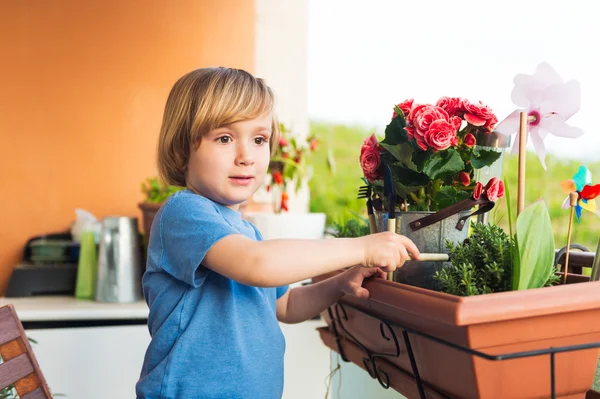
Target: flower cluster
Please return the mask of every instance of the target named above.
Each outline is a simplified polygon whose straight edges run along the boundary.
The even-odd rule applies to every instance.
[[[297,190],[301,187],[302,181],[308,174],[307,156],[318,148],[318,139],[312,135],[308,137],[306,141],[301,141],[296,138],[291,131],[286,128],[284,124],[280,124],[281,135],[279,141],[277,149],[272,155],[268,173],[272,176],[266,187],[267,191],[272,192],[275,197],[275,211],[278,213],[282,211],[288,211],[288,205],[289,195],[287,191],[290,185],[293,181]]]
[[[434,104],[415,104],[413,99],[406,100],[395,106],[391,121],[386,128],[385,137],[380,143],[374,134],[365,140],[361,149],[360,162],[365,179],[373,186],[375,195],[382,197],[383,185],[383,164],[388,165],[392,172],[397,201],[405,206],[411,206],[413,210],[435,211],[470,196],[478,186],[473,181],[475,170],[493,164],[501,154],[493,150],[477,147],[477,137],[482,134],[489,134],[495,127],[497,119],[490,107],[480,102],[474,103],[460,97],[442,97]]]
[[[489,201],[495,201],[500,198],[504,197],[504,185],[503,181],[493,176],[484,187],[482,183],[478,182],[476,184],[472,196],[474,200],[479,200],[483,194]]]

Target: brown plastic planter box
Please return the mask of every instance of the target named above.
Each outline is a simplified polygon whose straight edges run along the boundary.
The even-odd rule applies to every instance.
[[[374,375],[372,361],[377,365],[384,361],[396,367],[406,375],[414,377],[407,349],[403,339],[403,329],[395,325],[430,335],[457,345],[492,355],[497,355],[600,342],[600,282],[590,282],[522,291],[517,291],[467,297],[460,297],[379,279],[373,279],[364,283],[371,294],[369,300],[345,297],[323,314],[330,328],[330,332],[334,332],[330,314],[336,319],[335,332],[361,348],[367,361],[360,365]],[[491,361],[409,332],[408,333],[419,375],[428,389],[450,398],[499,398],[506,399],[551,397],[550,354],[515,359]],[[555,354],[555,377],[556,397],[563,399],[583,399],[593,382],[598,356],[598,349],[593,348]],[[399,383],[392,378],[389,384],[394,388]],[[385,355],[380,357],[370,357],[368,353]],[[572,281],[582,281],[581,277],[573,277]],[[329,276],[321,276],[317,281]]]

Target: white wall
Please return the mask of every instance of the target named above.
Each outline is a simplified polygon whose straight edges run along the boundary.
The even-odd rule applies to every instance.
[[[300,137],[307,137],[309,128],[307,87],[308,83],[307,68],[308,44],[308,0],[256,0],[256,27],[255,74],[259,77],[264,78],[275,93],[277,98],[277,111],[280,121]],[[309,196],[308,190],[304,189],[296,195],[290,192],[290,212],[306,212],[308,208]],[[257,193],[257,197],[261,198],[261,193]]]

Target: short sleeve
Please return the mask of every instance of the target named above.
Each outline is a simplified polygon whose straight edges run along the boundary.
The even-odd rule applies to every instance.
[[[278,299],[280,298],[288,291],[289,287],[288,285],[284,285],[286,286],[276,287],[276,299]]]
[[[201,265],[206,254],[213,245],[224,237],[233,234],[239,234],[234,227],[227,222],[210,201],[198,196],[179,196],[171,199],[166,205],[160,216],[160,238],[162,242],[163,253],[161,261],[161,267],[172,276],[194,287],[201,286],[209,270]]]

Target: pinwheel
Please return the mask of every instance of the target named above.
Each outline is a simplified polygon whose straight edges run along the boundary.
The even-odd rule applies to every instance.
[[[514,77],[514,86],[511,96],[513,103],[521,108],[514,111],[501,122],[497,126],[495,130],[503,135],[512,135],[517,133],[513,148],[513,154],[519,151],[521,134],[527,134],[527,132],[522,132],[519,126],[520,113],[525,112],[527,116],[527,128],[536,152],[545,170],[546,169],[545,160],[546,150],[543,140],[550,134],[561,137],[572,138],[580,137],[583,133],[582,129],[568,125],[566,121],[580,110],[580,83],[574,79],[565,83],[551,66],[546,62],[539,64],[533,75],[519,74]],[[523,138],[526,144],[527,136]]]
[[[580,223],[582,209],[585,209],[593,213],[600,214],[596,206],[595,200],[600,194],[600,184],[592,185],[592,175],[588,168],[582,165],[579,168],[573,178],[565,181],[561,182],[561,187],[566,194],[569,194],[573,192],[577,193],[577,201],[574,207],[578,223]],[[570,209],[570,202],[569,198],[566,198],[562,205],[563,209]]]

